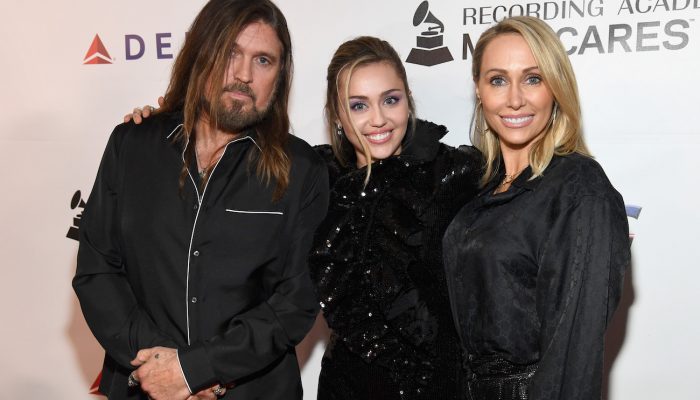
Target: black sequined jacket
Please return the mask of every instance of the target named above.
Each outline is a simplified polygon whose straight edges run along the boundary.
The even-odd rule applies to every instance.
[[[456,149],[438,142],[447,131],[445,127],[419,120],[413,133],[404,140],[402,154],[373,163],[369,183],[364,187],[366,168],[340,165],[328,145],[315,147],[328,164],[331,190],[330,207],[326,218],[317,231],[314,247],[310,257],[310,268],[325,319],[333,332],[331,342],[324,357],[319,383],[318,399],[458,399],[462,397],[460,347],[450,310],[441,253],[441,238],[449,222],[464,203],[475,196],[481,171],[481,155],[475,148],[466,146]]]

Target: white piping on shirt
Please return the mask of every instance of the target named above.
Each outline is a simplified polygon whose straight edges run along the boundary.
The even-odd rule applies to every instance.
[[[187,271],[186,280],[186,293],[185,300],[187,332],[187,344],[191,346],[190,333],[189,306],[189,285],[190,263],[192,255],[192,249],[193,239],[202,203],[210,180],[209,178],[202,192],[201,197],[196,184],[187,165],[187,170],[196,192],[198,201],[198,205],[194,223],[193,224],[188,251]],[[251,140],[260,150],[260,148],[250,136],[246,136],[244,137],[238,138],[227,143],[221,156],[220,156],[210,174],[210,178],[214,173],[217,168],[219,163],[226,151],[229,145],[246,139]],[[185,144],[182,155],[183,163],[185,163],[184,154],[189,143],[189,137]]]
[[[242,210],[226,209],[225,211],[233,213],[252,214],[266,214],[283,215],[283,212],[271,211],[248,211]]]
[[[186,384],[188,391],[189,389],[190,394],[194,394],[193,393],[185,375],[179,357],[178,349],[175,349],[176,353],[176,357],[178,364],[179,368],[180,366],[180,371]]]
[[[175,127],[171,133],[166,136],[166,139],[169,139],[172,135],[183,127],[183,124],[179,124],[179,125]]]

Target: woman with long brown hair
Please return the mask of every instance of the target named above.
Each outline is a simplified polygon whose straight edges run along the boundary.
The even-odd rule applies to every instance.
[[[404,67],[395,50],[385,41],[371,37],[360,37],[341,44],[328,66],[325,114],[332,146],[317,146],[317,150],[326,160],[329,170],[331,195],[327,217],[318,229],[309,264],[324,316],[332,332],[330,342],[323,359],[318,396],[319,400],[340,399],[461,399],[463,394],[459,346],[450,311],[442,262],[441,239],[445,228],[458,209],[476,193],[481,169],[481,155],[472,147],[453,148],[439,142],[447,128],[417,118]]]

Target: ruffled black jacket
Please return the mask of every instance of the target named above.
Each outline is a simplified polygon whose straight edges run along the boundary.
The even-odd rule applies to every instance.
[[[327,217],[318,229],[310,259],[311,273],[326,321],[333,332],[332,342],[325,355],[319,384],[319,399],[405,399],[432,398],[444,400],[462,398],[459,343],[451,315],[442,263],[441,239],[446,227],[463,204],[475,196],[481,171],[481,155],[472,147],[453,148],[438,142],[447,131],[445,127],[419,120],[413,133],[405,138],[402,154],[373,163],[370,182],[364,188],[365,168],[340,165],[328,145],[315,147],[328,164],[331,190],[330,206]]]

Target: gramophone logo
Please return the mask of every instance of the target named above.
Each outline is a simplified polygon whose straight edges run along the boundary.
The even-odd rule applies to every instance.
[[[71,200],[71,210],[79,209],[77,215],[73,219],[73,225],[69,229],[65,237],[75,240],[79,240],[79,229],[80,223],[82,216],[82,211],[84,208],[86,203],[81,196],[81,191],[77,190],[74,194]]]
[[[443,45],[444,24],[429,11],[429,4],[427,0],[419,5],[414,15],[413,22],[414,27],[424,24],[428,28],[416,37],[417,42],[416,46],[410,52],[406,62],[426,66],[432,66],[451,61],[453,58],[448,48]]]

